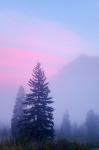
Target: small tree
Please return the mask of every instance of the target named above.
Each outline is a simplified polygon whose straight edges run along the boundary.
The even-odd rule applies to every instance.
[[[93,141],[94,140],[98,140],[99,138],[99,115],[96,114],[93,110],[89,110],[87,114],[86,120],[86,124],[87,136],[88,139]]]
[[[53,139],[54,135],[54,131],[53,126],[54,126],[53,119],[53,108],[49,105],[53,103],[52,98],[53,97],[49,97],[49,95],[50,91],[48,86],[48,82],[46,82],[46,78],[44,72],[41,67],[41,65],[40,63],[36,63],[38,64],[34,67],[32,77],[29,82],[30,90],[30,92],[31,93],[27,94],[26,99],[24,105],[24,120],[20,123],[20,127],[23,134],[23,136],[27,137],[29,141],[30,140],[41,141],[41,140],[46,139]]]
[[[71,136],[71,123],[69,117],[69,113],[67,111],[64,115],[61,127],[61,132],[60,130],[62,138],[64,138],[69,139]]]
[[[12,135],[15,139],[16,138],[19,136],[19,131],[20,133],[19,128],[19,120],[20,122],[23,118],[23,103],[25,99],[25,92],[23,87],[21,85],[20,87],[17,95],[16,102],[16,103],[14,107],[13,116],[11,122]]]

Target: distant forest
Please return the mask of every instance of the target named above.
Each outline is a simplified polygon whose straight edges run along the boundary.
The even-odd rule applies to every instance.
[[[55,99],[50,96],[50,90],[48,86],[49,84],[47,81],[44,71],[42,68],[40,63],[37,63],[33,70],[32,76],[28,83],[28,84],[30,88],[30,92],[26,95],[24,88],[21,86],[16,97],[11,123],[11,127],[3,126],[1,123],[0,130],[0,138],[1,140],[5,140],[10,138],[15,140],[18,141],[22,141],[20,140],[27,142],[31,141],[35,141],[39,142],[45,140],[66,139],[71,141],[72,140],[81,142],[88,141],[92,142],[94,141],[98,141],[99,137],[99,115],[97,114],[92,110],[87,111],[85,122],[83,124],[79,125],[75,122],[73,123],[72,124],[70,119],[69,112],[65,111],[67,112],[64,114],[62,122],[59,128],[55,127],[54,122],[54,108],[52,107]]]

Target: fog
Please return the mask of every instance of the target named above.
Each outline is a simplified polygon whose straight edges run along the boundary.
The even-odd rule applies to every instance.
[[[70,114],[72,120],[75,121],[79,122],[79,123],[84,121],[86,114],[88,110],[92,109],[98,113],[99,113],[98,107],[99,101],[99,90],[98,92],[99,86],[99,78],[98,80],[99,74],[99,57],[97,56],[92,56],[82,55],[80,56],[69,64],[65,65],[60,71],[53,79],[52,84],[52,94],[54,98],[55,102],[55,109],[56,119],[58,123],[59,121],[66,110],[68,110]]]
[[[98,93],[99,85],[99,78],[98,80],[99,74],[99,57],[97,56],[80,55],[80,56],[75,59],[71,62],[62,67],[57,74],[50,78],[49,79],[51,94],[53,98],[54,103],[53,106],[55,110],[54,112],[55,120],[55,125],[58,126],[61,124],[64,113],[67,111],[69,112],[71,121],[74,122],[78,122],[79,124],[84,122],[86,115],[87,112],[91,109],[95,111],[97,113],[99,113],[98,107],[99,101],[99,91]],[[8,123],[10,124],[11,119],[13,112],[13,108],[16,100],[16,96],[18,91],[18,86],[14,87],[5,87],[1,88],[0,96],[2,99],[0,103],[0,118],[1,122]],[[26,93],[30,92],[29,91],[28,86],[28,80],[26,84],[24,87]]]
[[[20,120],[22,124],[22,133],[24,133],[25,125],[28,124],[27,134],[31,134],[31,139],[33,138],[37,141],[46,137],[50,137],[54,139],[54,129],[56,138],[64,138],[71,139],[88,140],[99,139],[99,82],[99,27],[98,21],[99,7],[99,1],[97,0],[92,1],[86,0],[81,1],[77,0],[73,1],[60,0],[38,1],[14,0],[4,1],[0,2],[0,133],[1,137],[5,137],[16,136],[13,139],[17,137],[28,137],[21,134]],[[30,80],[34,73],[36,81],[41,80],[37,83]],[[23,89],[24,97],[20,96],[20,85]],[[37,72],[33,72],[33,68],[36,69]],[[30,91],[34,92],[31,95]],[[31,84],[29,87],[29,80]],[[34,89],[30,90],[32,86]],[[30,121],[25,122],[26,119]],[[51,104],[53,106],[47,106]],[[35,67],[37,63],[37,67]],[[44,82],[48,82],[48,84]],[[49,130],[50,127],[50,134]]]

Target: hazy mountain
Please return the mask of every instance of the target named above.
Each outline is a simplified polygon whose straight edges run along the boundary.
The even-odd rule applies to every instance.
[[[60,122],[63,114],[66,110],[68,110],[72,119],[75,120],[82,121],[85,117],[86,112],[90,109],[94,109],[97,112],[99,112],[99,57],[97,56],[90,56],[82,55],[76,59],[72,62],[66,65],[53,79],[51,85],[52,83],[52,94],[55,100],[55,109],[56,121]]]

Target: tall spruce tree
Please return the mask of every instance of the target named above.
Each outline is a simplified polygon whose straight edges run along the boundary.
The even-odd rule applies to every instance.
[[[37,63],[33,70],[32,77],[29,82],[30,92],[31,93],[27,94],[26,99],[24,105],[24,119],[20,124],[22,130],[23,135],[29,139],[27,140],[43,141],[41,140],[48,139],[53,139],[54,135],[54,130],[53,115],[53,111],[54,109],[49,105],[53,103],[52,99],[53,98],[49,96],[50,91],[48,86],[48,82],[46,82],[46,78],[44,72],[41,67],[41,64],[39,63]]]
[[[20,131],[19,130],[19,124],[18,126],[20,120],[21,121],[23,118],[23,112],[24,114],[23,109],[23,103],[25,100],[25,92],[23,87],[21,85],[20,87],[17,95],[16,102],[14,108],[13,114],[12,118],[11,123],[12,134],[13,138],[18,138],[19,136]]]

